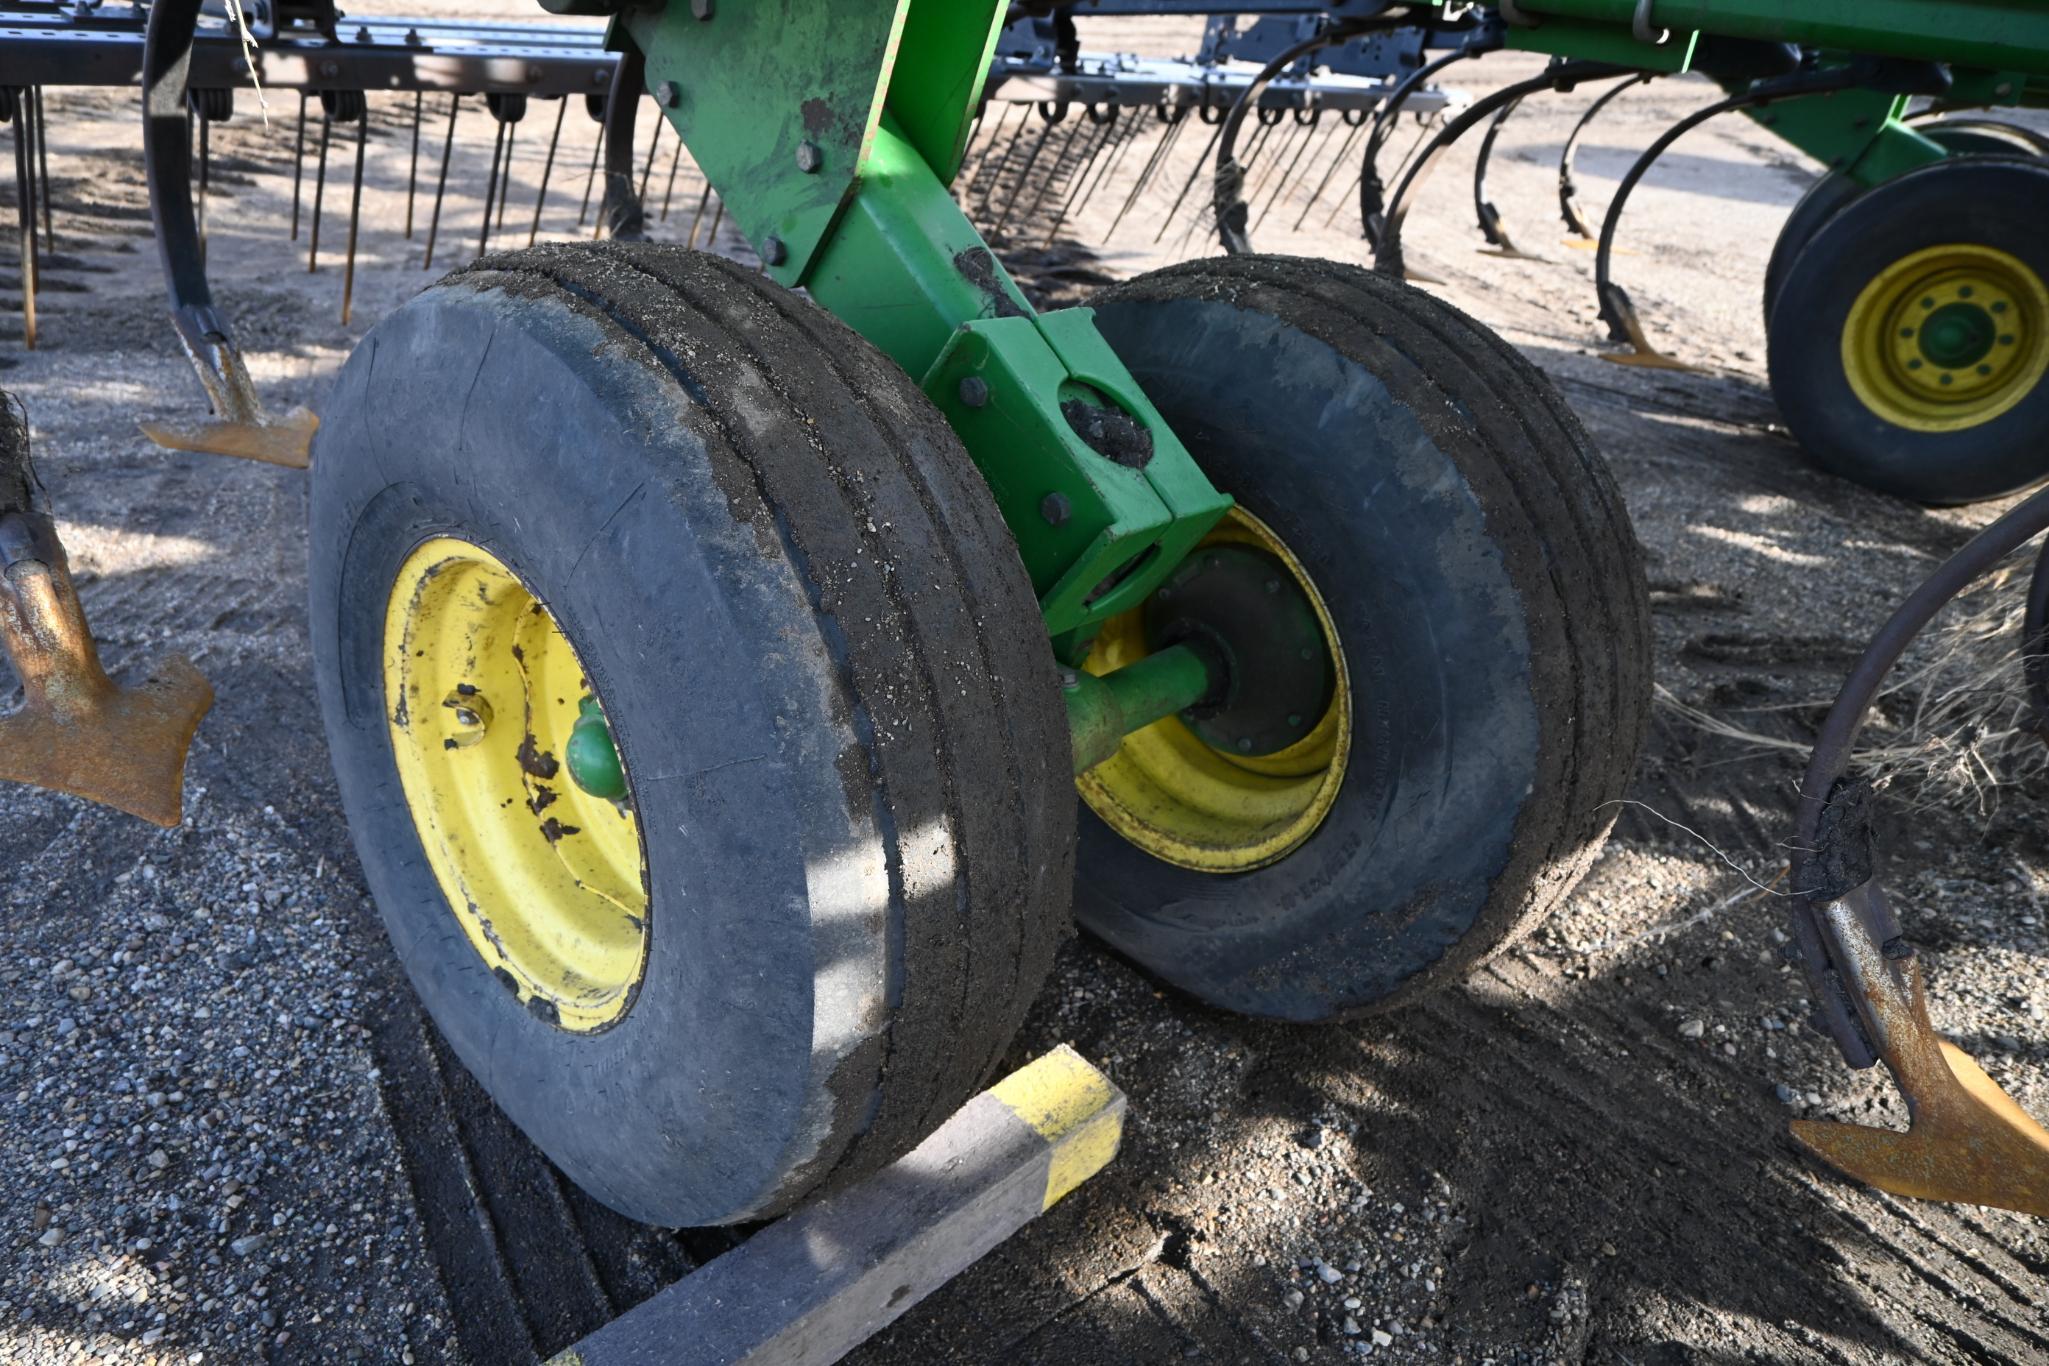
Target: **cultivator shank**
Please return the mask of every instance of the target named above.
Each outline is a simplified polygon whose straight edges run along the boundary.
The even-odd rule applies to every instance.
[[[138,687],[117,686],[105,673],[70,576],[68,562],[28,459],[27,423],[11,397],[0,393],[0,643],[24,691],[23,705],[0,719],[0,780],[33,784],[97,801],[169,828],[181,820],[183,768],[191,740],[212,699],[211,687],[182,655],[168,658]]]

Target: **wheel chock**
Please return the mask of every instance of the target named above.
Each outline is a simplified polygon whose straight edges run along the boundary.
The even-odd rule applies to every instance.
[[[920,1146],[888,1168],[797,1210],[549,1360],[547,1366],[621,1366],[658,1360],[676,1366],[766,1366],[770,1363],[836,1362],[1104,1167],[1116,1155],[1127,1099],[1104,1075],[1063,1044],[971,1100]]]

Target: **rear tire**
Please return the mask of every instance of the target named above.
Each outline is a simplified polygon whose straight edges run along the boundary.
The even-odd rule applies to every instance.
[[[1087,929],[1180,988],[1234,1011],[1299,1021],[1327,1020],[1392,1005],[1458,978],[1533,926],[1567,894],[1599,848],[1633,768],[1649,712],[1650,625],[1640,554],[1614,483],[1583,430],[1542,376],[1490,331],[1423,292],[1371,272],[1317,260],[1238,256],[1186,263],[1119,285],[1093,300],[1098,326],[1214,483],[1285,543],[1329,608],[1352,696],[1352,747],[1334,803],[1311,835],[1276,861],[1243,872],[1206,872],[1156,859],[1092,812],[1082,819],[1076,910]]]
[[[1821,227],[1788,271],[1768,335],[1768,366],[1773,392],[1789,428],[1820,467],[1868,487],[1927,504],[1954,505],[2009,495],[2049,477],[2049,237],[2049,161],[1970,155],[1917,168],[1860,196]],[[1920,328],[1924,314],[1938,326]]]
[[[312,630],[324,717],[350,827],[400,960],[455,1053],[539,1148],[591,1194],[630,1217],[673,1227],[753,1220],[898,1157],[974,1093],[995,1066],[1049,967],[1072,887],[1072,806],[1066,721],[1035,595],[986,487],[941,415],[894,364],[819,308],[727,261],[674,248],[619,244],[491,255],[445,279],[376,327],[341,372],[315,445],[311,548]],[[615,738],[644,855],[646,958],[629,1007],[603,1028],[574,1032],[548,1018],[465,936],[394,763],[395,720],[385,694],[388,601],[399,565],[434,537],[473,543],[515,573],[574,650]],[[493,725],[518,725],[518,696],[499,700]]]

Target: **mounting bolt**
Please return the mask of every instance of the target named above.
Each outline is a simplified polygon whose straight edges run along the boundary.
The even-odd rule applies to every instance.
[[[795,153],[796,165],[800,171],[806,174],[814,174],[822,168],[823,161],[822,150],[815,142],[807,139],[798,144]]]
[[[1050,492],[1043,497],[1039,506],[1042,517],[1050,525],[1057,527],[1067,522],[1071,515],[1071,503],[1067,496],[1059,492]]]
[[[786,262],[788,255],[786,245],[779,236],[771,235],[764,242],[761,249],[761,257],[765,264],[771,267],[778,267]]]
[[[982,408],[988,403],[990,394],[987,382],[978,376],[969,375],[960,381],[958,387],[959,398],[964,405],[971,408]]]
[[[714,0],[692,0],[692,12],[695,18],[701,21],[708,21],[714,17],[715,5]]]
[[[665,80],[658,85],[655,93],[658,104],[665,108],[674,109],[680,105],[682,96],[681,87],[675,80]]]
[[[1076,691],[1079,687],[1078,675],[1076,671],[1071,669],[1061,669],[1059,675],[1062,690],[1068,692]]]

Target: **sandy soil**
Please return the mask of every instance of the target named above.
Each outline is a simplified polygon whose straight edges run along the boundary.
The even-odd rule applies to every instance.
[[[21,351],[13,274],[0,268],[0,385],[21,396],[101,647],[118,672],[182,650],[220,694],[193,752],[187,826],[167,834],[61,796],[0,789],[0,1361],[517,1361],[554,1351],[732,1241],[628,1226],[560,1181],[478,1093],[423,1023],[367,901],[325,761],[304,634],[303,475],[152,448],[136,418],[200,412],[200,394],[163,318],[128,96],[50,92],[57,239],[42,297],[42,348]],[[2049,1241],[2036,1220],[1879,1197],[1804,1160],[1783,1133],[1789,1115],[1900,1121],[1883,1078],[1850,1072],[1805,1022],[1804,979],[1784,963],[1783,866],[1793,762],[1713,737],[1663,713],[1616,835],[1565,910],[1464,987],[1394,1016],[1316,1031],[1249,1023],[1178,998],[1086,939],[1067,947],[1011,1058],[1070,1041],[1131,1093],[1134,1123],[1118,1163],[868,1347],[863,1362],[1954,1360],[2040,1360],[2049,1354]],[[1552,167],[1587,93],[1536,100],[1502,134],[1489,191],[1532,261],[1481,254],[1467,190],[1470,150],[1453,155],[1410,224],[1410,261],[1445,297],[1501,330],[1557,381],[1614,464],[1650,561],[1661,686],[1732,722],[1796,738],[1890,606],[1998,507],[1931,512],[1860,491],[1813,471],[1779,429],[1765,382],[1758,285],[1773,235],[1813,169],[1740,119],[1711,124],[1675,148],[1632,205],[1619,269],[1662,347],[1706,368],[1700,374],[1631,370],[1601,360],[1587,254],[1561,242]],[[432,277],[404,227],[411,101],[375,101],[352,324],[338,319],[350,148],[331,151],[318,271],[289,240],[294,99],[216,131],[210,269],[270,404],[311,403],[361,333]],[[1929,961],[1938,1022],[2037,1114],[2049,1113],[2041,810],[2023,791],[1985,811],[1896,802],[1885,833],[1890,885]],[[1113,236],[1108,231],[1157,134],[1150,126],[1053,240],[1012,223],[1005,251],[1042,295],[1059,301],[1213,244],[1164,215],[1199,148],[1187,137]],[[1639,146],[1710,94],[1686,79],[1626,94],[1583,146],[1578,177],[1597,212]],[[472,112],[451,177],[437,270],[474,252],[489,136]],[[1256,234],[1263,250],[1365,260],[1350,209],[1293,229],[1285,198]],[[571,111],[540,236],[570,237],[595,127]],[[525,238],[553,110],[522,126],[505,238]],[[670,140],[651,163],[656,237],[686,237],[700,190],[686,157],[663,222]],[[1192,48],[1186,26],[1145,24],[1096,40],[1157,53]],[[1535,69],[1503,56],[1460,78],[1475,93]],[[965,201],[987,223],[1004,209],[970,182]]]

